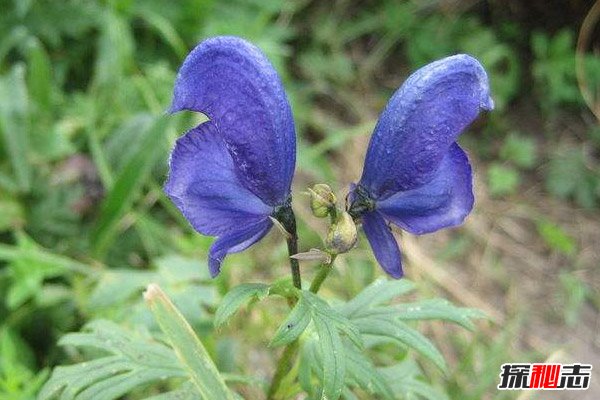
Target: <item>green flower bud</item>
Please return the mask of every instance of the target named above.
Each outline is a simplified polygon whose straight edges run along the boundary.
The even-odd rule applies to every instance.
[[[345,211],[340,213],[337,220],[330,228],[325,241],[326,250],[334,254],[339,254],[348,252],[355,244],[357,240],[357,228],[352,218],[348,212]]]
[[[336,198],[333,192],[330,187],[326,184],[317,184],[307,190],[310,192],[311,197],[311,201],[310,203],[312,212],[316,217],[321,218],[327,217],[334,208],[335,210],[336,202]]]

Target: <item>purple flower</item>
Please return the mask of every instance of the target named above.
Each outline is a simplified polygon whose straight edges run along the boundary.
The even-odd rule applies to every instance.
[[[394,224],[413,234],[422,234],[461,224],[472,209],[474,202],[471,169],[467,156],[456,142],[459,135],[478,115],[481,109],[490,111],[493,107],[487,75],[478,61],[467,55],[456,55],[432,63],[416,71],[392,97],[377,122],[367,153],[362,176],[358,184],[353,186],[349,195],[349,212],[353,217],[362,219],[363,228],[377,260],[386,272],[393,277],[399,278],[403,275],[400,250],[387,223]]]
[[[204,113],[210,120],[192,129],[178,139],[170,159],[170,173],[164,190],[195,229],[202,234],[218,237],[209,251],[209,268],[213,277],[219,274],[222,261],[227,254],[244,250],[264,237],[273,225],[269,216],[277,216],[290,207],[290,188],[295,165],[295,130],[291,110],[279,76],[265,56],[257,47],[240,38],[232,37],[215,37],[202,42],[188,55],[177,76],[170,112],[188,110]]]

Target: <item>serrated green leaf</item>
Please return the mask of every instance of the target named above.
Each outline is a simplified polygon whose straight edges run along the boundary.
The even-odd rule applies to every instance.
[[[38,396],[38,400],[52,399],[58,397],[64,400],[72,399],[82,390],[98,381],[103,379],[130,369],[130,364],[118,356],[109,356],[83,363],[76,364],[71,366],[60,366],[55,368],[49,380],[43,387]]]
[[[165,372],[157,369],[135,369],[125,373],[111,376],[85,389],[76,396],[74,400],[88,400],[115,399],[119,398],[133,389],[139,386],[143,386],[149,383],[165,380],[169,377]]]
[[[350,318],[355,315],[361,314],[367,310],[372,306],[384,303],[398,296],[408,293],[414,289],[414,284],[406,279],[396,280],[378,279],[367,287],[350,301],[340,307],[340,312],[345,316]]]
[[[302,296],[311,308],[312,315],[320,315],[324,318],[330,321],[341,331],[359,348],[363,348],[364,344],[361,337],[358,329],[351,321],[329,306],[327,302],[319,297],[315,294],[307,291],[303,291]]]
[[[297,339],[305,330],[311,320],[310,308],[307,302],[301,297],[291,312],[286,319],[280,326],[276,332],[269,345],[275,347],[285,345],[290,343]]]
[[[447,372],[447,366],[443,356],[430,340],[417,331],[401,321],[376,316],[372,317],[365,317],[354,320],[359,329],[362,334],[386,337],[403,344],[419,353],[433,362],[442,372]]]
[[[62,400],[83,399],[114,400],[135,388],[156,381],[177,377],[187,377],[186,371],[180,366],[174,352],[163,344],[153,340],[139,337],[109,321],[95,321],[85,326],[85,331],[66,335],[59,342],[60,346],[89,347],[100,350],[106,354],[96,359],[68,366],[61,366],[54,369],[50,378],[43,387],[38,396],[38,400],[47,400],[57,398]]]
[[[160,117],[148,130],[137,153],[127,162],[104,201],[102,205],[99,219],[92,234],[91,239],[96,255],[102,255],[116,237],[119,223],[122,217],[132,205],[142,186],[148,177],[156,159],[164,148],[160,144],[168,125],[168,118]]]
[[[144,400],[198,400],[198,394],[191,382],[185,382],[181,388],[154,396],[149,397]]]
[[[318,364],[315,360],[314,353],[315,340],[307,340],[302,347],[300,353],[300,358],[298,375],[298,379],[301,387],[308,395],[310,399],[315,397],[316,386],[313,381],[312,376],[312,366]]]
[[[422,374],[419,368],[413,360],[406,360],[399,364],[393,366],[378,369],[381,375],[384,376],[393,392],[406,398],[423,398],[431,400],[448,400],[449,398],[446,393],[433,386],[426,381],[422,379]]]
[[[392,319],[409,320],[443,320],[455,323],[469,330],[474,330],[472,319],[486,318],[486,316],[482,311],[470,308],[457,307],[453,305],[445,299],[430,299],[422,301],[409,303],[405,303],[384,307],[378,307],[371,309],[370,316],[378,316]]]
[[[313,320],[317,334],[319,337],[319,346],[322,359],[322,364],[323,368],[321,400],[337,400],[340,396],[344,387],[346,370],[346,356],[344,347],[336,326],[333,322],[320,314],[313,314]]]
[[[308,309],[304,312],[311,315],[308,320],[312,319],[318,339],[320,363],[313,365],[321,379],[322,387],[320,395],[320,399],[339,399],[344,388],[346,369],[346,358],[345,349],[339,331],[343,332],[350,341],[358,348],[365,347],[358,329],[351,321],[329,306],[325,300],[308,291],[302,291],[299,303]],[[310,380],[310,368],[302,371],[303,386],[309,385]],[[308,353],[304,352],[302,356],[306,357]],[[306,343],[305,347],[311,345]]]
[[[229,319],[241,307],[252,299],[260,300],[267,296],[269,292],[269,285],[260,283],[249,283],[240,285],[230,290],[222,300],[215,314],[214,325],[215,327],[219,327]]]
[[[86,329],[92,332],[71,333],[64,336],[59,340],[58,344],[62,346],[91,347],[101,350],[109,351],[110,353],[122,356],[126,359],[147,366],[154,366],[164,368],[181,369],[172,351],[167,347],[159,343],[149,339],[145,340],[141,338],[132,336],[130,332],[109,321],[97,320],[86,325]]]
[[[384,376],[378,371],[370,360],[359,351],[352,347],[346,346],[346,366],[348,379],[354,382],[355,385],[373,395],[380,395],[383,399],[395,399],[394,393],[386,381]]]
[[[151,284],[145,292],[144,297],[163,332],[166,336],[180,361],[184,365],[201,396],[208,399],[223,400],[232,400],[233,396],[202,343],[196,335],[189,324],[161,289],[156,284]]]

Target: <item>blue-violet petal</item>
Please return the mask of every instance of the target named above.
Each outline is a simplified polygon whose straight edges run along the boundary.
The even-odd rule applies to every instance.
[[[189,110],[204,113],[212,120],[222,136],[232,157],[242,184],[269,205],[274,206],[282,204],[289,195],[295,162],[295,131],[291,109],[278,74],[259,48],[242,39],[235,37],[215,37],[202,42],[189,54],[179,72],[176,81],[171,111]]]
[[[394,278],[400,279],[403,275],[400,249],[391,231],[383,217],[376,211],[364,214],[362,218],[363,228],[374,254],[378,262],[388,275]]]
[[[422,234],[436,231],[443,228],[460,225],[473,208],[474,198],[472,188],[472,175],[471,168],[466,154],[455,142],[447,152],[433,178],[430,182],[419,188],[398,193],[384,200],[377,203],[377,210],[388,220],[405,230],[414,234]]]
[[[263,220],[272,212],[272,208],[263,203],[259,198],[240,183],[234,167],[234,162],[226,148],[225,143],[217,131],[212,121],[208,121],[191,130],[178,139],[170,159],[170,172],[164,190],[195,229],[204,235],[221,235],[244,225],[252,225]]]
[[[216,277],[220,271],[222,262],[227,254],[241,252],[260,240],[268,233],[272,226],[272,222],[268,217],[259,222],[251,225],[244,226],[242,225],[237,229],[219,237],[212,245],[209,252],[209,270],[212,277]]]
[[[363,173],[359,184],[369,191],[373,199],[382,200],[400,191],[418,188],[431,180],[448,149],[456,140],[459,135],[478,115],[480,110],[489,110],[493,108],[493,102],[490,96],[488,78],[483,68],[477,60],[467,55],[456,55],[431,63],[412,74],[390,100],[377,123],[367,153]]]

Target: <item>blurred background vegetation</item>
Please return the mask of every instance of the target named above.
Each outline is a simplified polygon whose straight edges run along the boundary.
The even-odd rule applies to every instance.
[[[265,379],[272,373],[272,350],[265,347],[285,312],[284,306],[268,300],[216,333],[212,327],[213,310],[229,287],[240,282],[269,280],[287,275],[285,246],[275,231],[249,252],[229,258],[221,278],[209,281],[205,261],[210,239],[194,233],[161,191],[170,147],[178,135],[199,121],[196,115],[165,116],[178,66],[191,48],[205,37],[223,34],[241,35],[262,47],[283,77],[293,107],[298,133],[298,171],[295,182],[295,207],[300,216],[301,250],[319,246],[323,227],[311,219],[302,190],[318,181],[334,184],[341,198],[361,171],[361,161],[379,110],[412,70],[436,59],[463,51],[479,58],[489,72],[497,110],[481,118],[461,139],[475,166],[477,207],[464,227],[418,238],[402,235],[408,277],[417,282],[420,295],[439,294],[465,306],[482,308],[491,318],[469,334],[437,322],[420,326],[440,347],[453,371],[446,377],[423,362],[423,379],[455,399],[514,398],[495,390],[501,363],[531,361],[593,362],[600,360],[600,251],[600,136],[598,96],[600,92],[600,9],[594,1],[489,1],[231,0],[0,0],[0,399],[32,399],[55,365],[81,360],[81,352],[56,344],[64,333],[76,331],[92,319],[107,318],[127,326],[155,328],[141,301],[141,289],[150,282],[159,281],[202,335],[223,371],[247,371]],[[349,298],[381,273],[362,242],[357,250],[341,260],[322,293]],[[600,397],[596,375],[586,398]],[[439,398],[437,394],[413,392],[401,396]],[[309,279],[315,268],[306,264],[303,274]],[[392,350],[386,356],[402,358],[402,351]]]

